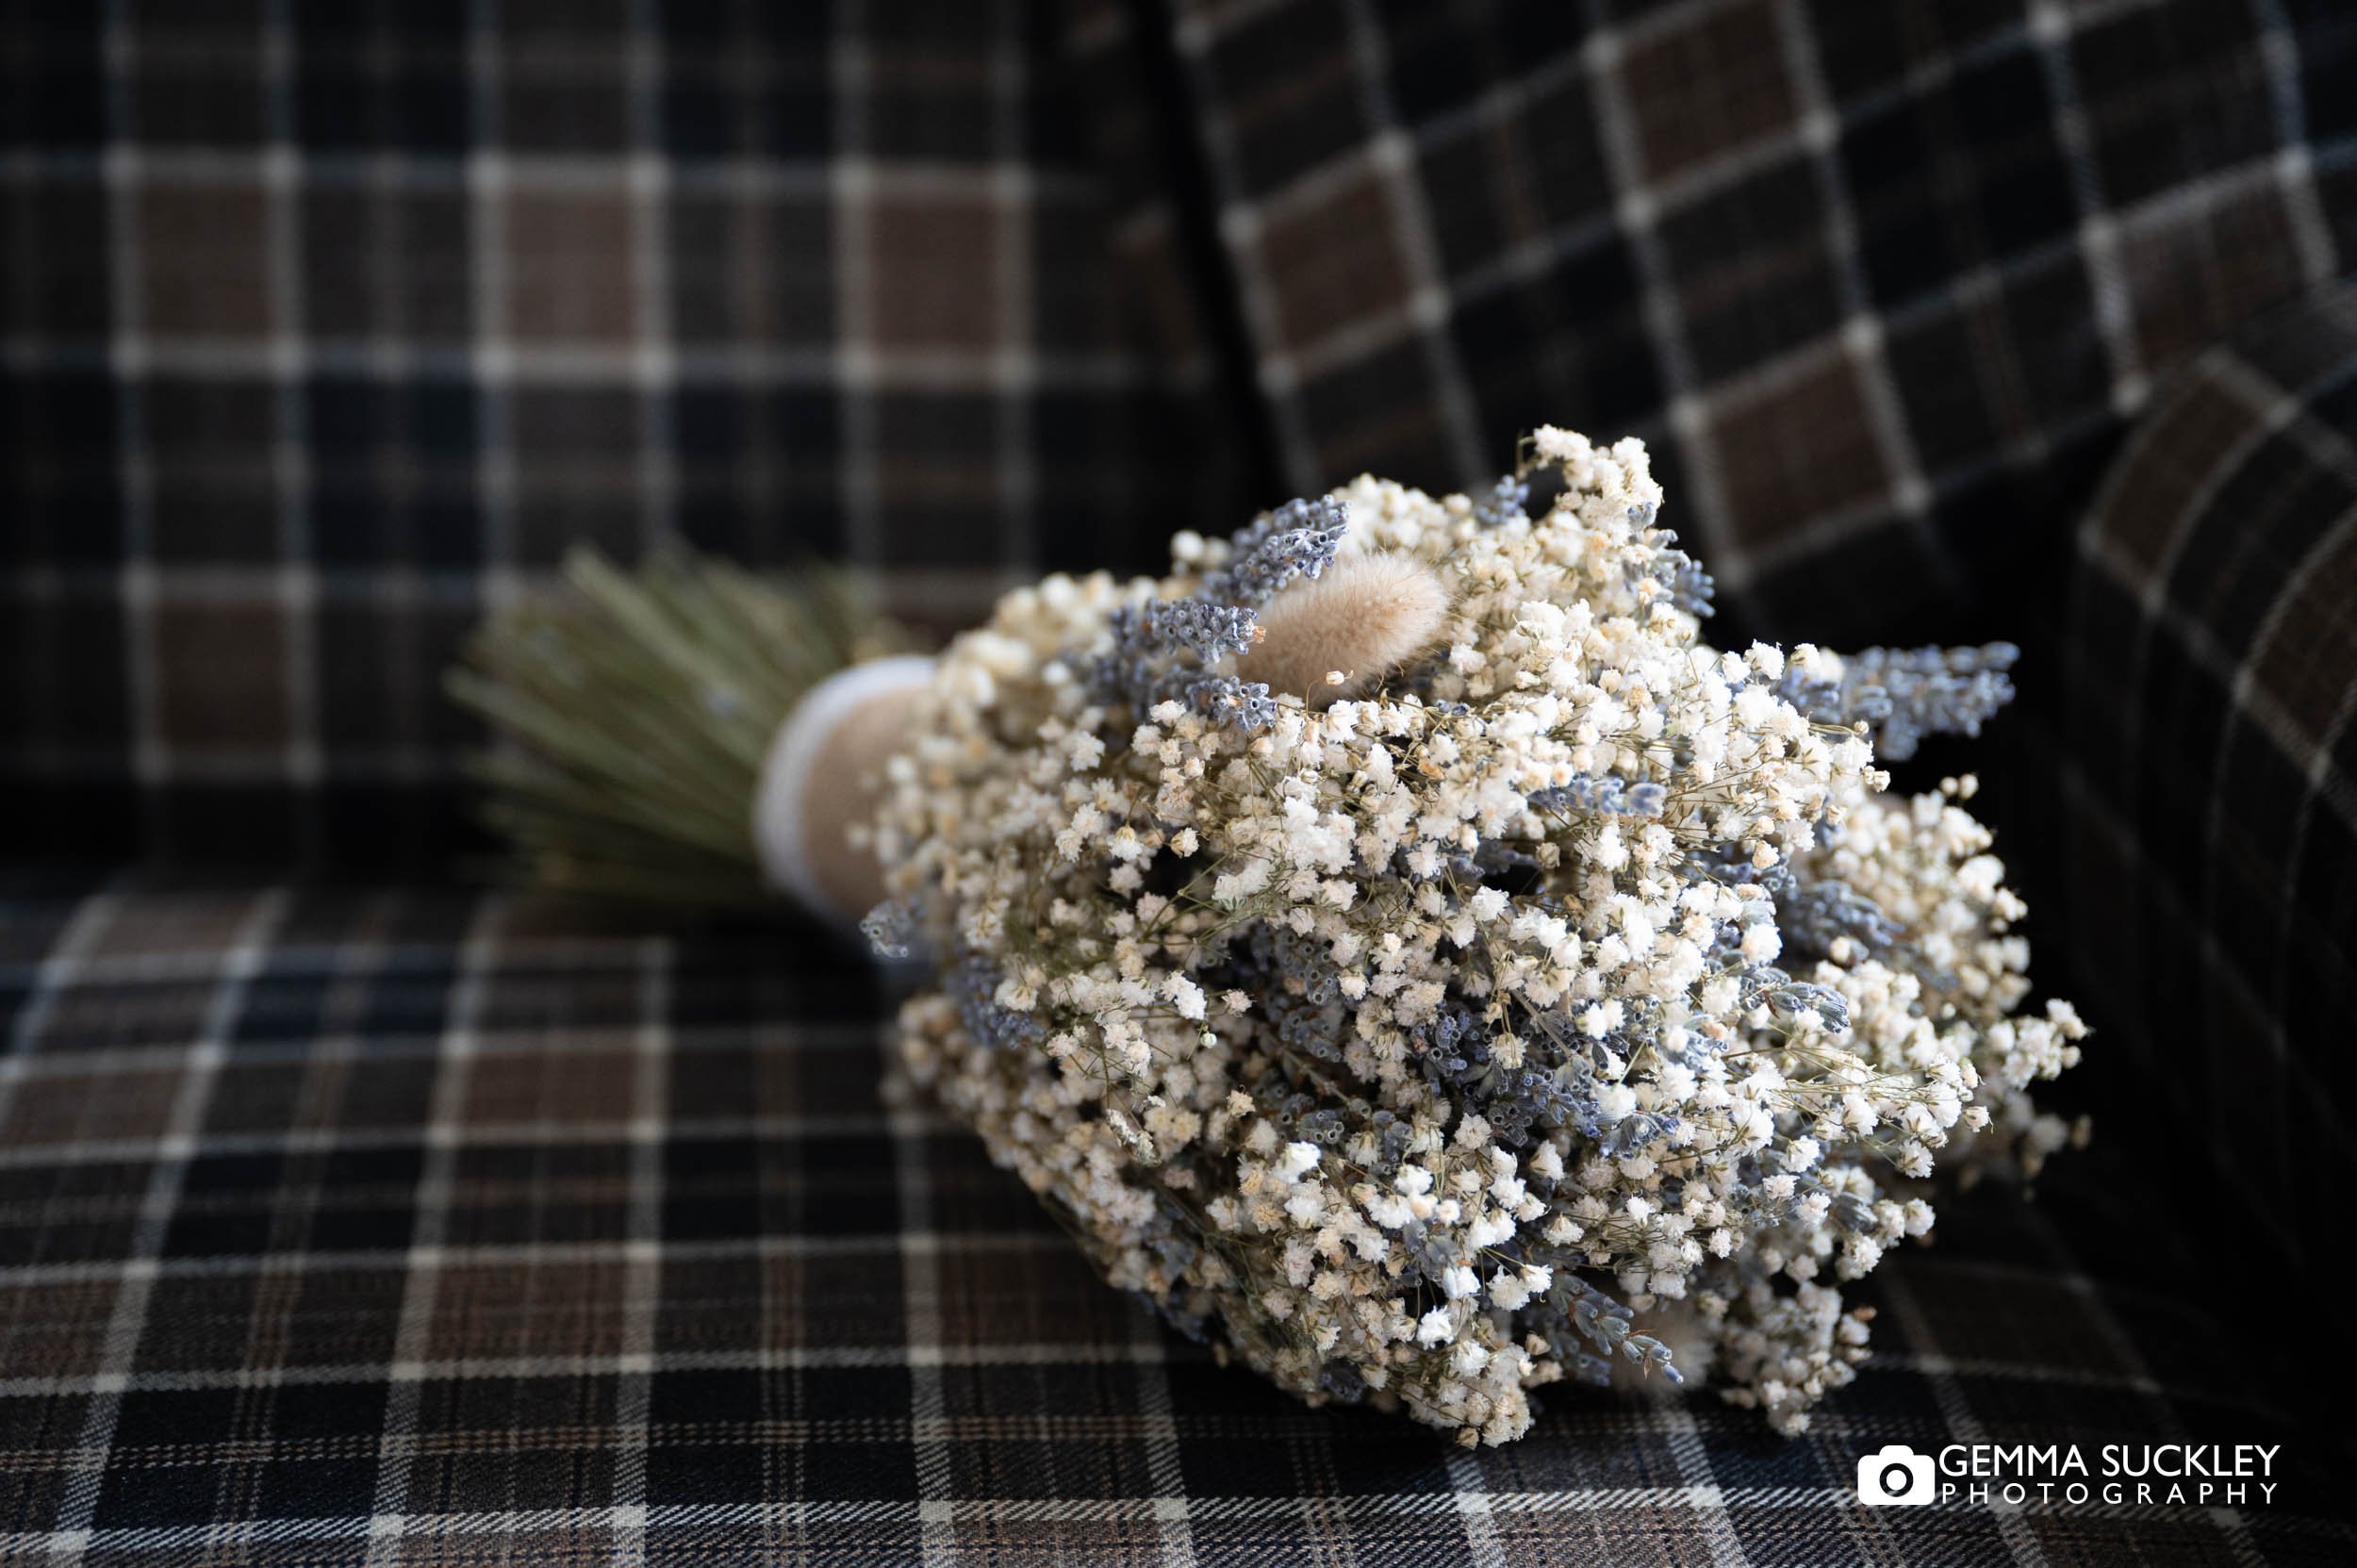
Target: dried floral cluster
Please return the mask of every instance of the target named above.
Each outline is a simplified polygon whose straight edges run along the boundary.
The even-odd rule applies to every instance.
[[[869,923],[881,944],[929,943],[941,978],[902,1013],[904,1067],[1058,1213],[1106,1278],[1310,1401],[1367,1401],[1491,1444],[1528,1429],[1532,1389],[1558,1380],[1710,1380],[1788,1432],[1863,1360],[1868,1327],[1838,1288],[1933,1223],[1931,1175],[2034,1169],[2071,1131],[2030,1103],[2029,1087],[2076,1062],[2083,1027],[2066,1003],[2027,1014],[2020,913],[1959,780],[1914,801],[1885,798],[1873,736],[1972,728],[2004,697],[2008,648],[1842,660],[1810,648],[1720,652],[1699,639],[1711,585],[1654,521],[1660,496],[1641,447],[1544,430],[1532,460],[1560,468],[1562,493],[1535,519],[1521,477],[1481,499],[1436,498],[1375,479],[1276,512],[1228,542],[1178,537],[1174,575],[1157,584],[1059,577],[1014,593],[947,653],[911,750],[894,761],[874,838],[896,897]],[[1448,592],[1442,635],[1361,701],[1271,690],[1231,673],[1270,596],[1367,550],[1425,562]]]

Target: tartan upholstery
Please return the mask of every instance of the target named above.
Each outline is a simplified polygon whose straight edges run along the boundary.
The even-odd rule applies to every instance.
[[[2119,1119],[2127,1125],[2208,1123],[2217,1164],[2203,1179],[2227,1192],[2250,1242],[2283,1259],[2291,1280],[2319,1286],[2337,1272],[2300,1216],[2312,1195],[2357,1182],[2357,1080],[2343,1041],[2357,1001],[2357,289],[2338,288],[2273,315],[2200,358],[2139,427],[2079,538],[2069,634],[2061,797],[2068,817],[2069,928],[2080,950],[2077,985],[2121,1054]]]
[[[2357,1534],[2334,1523],[2328,1451],[2282,1422],[2264,1377],[2215,1350],[2216,1327],[2188,1296],[2098,1288],[2030,1207],[1954,1205],[1946,1246],[1895,1259],[1874,1277],[1879,1354],[1802,1440],[1774,1439],[1752,1413],[1564,1392],[1531,1438],[1476,1453],[1392,1417],[1307,1410],[1188,1345],[1096,1280],[1023,1188],[954,1127],[876,1101],[880,991],[820,933],[654,936],[555,919],[493,896],[146,878],[85,888],[19,882],[0,909],[0,1562],[140,1565],[832,1562],[1485,1564],[2347,1562]],[[1854,1461],[1887,1442],[2057,1441],[2283,1442],[2274,1506],[1867,1510],[1854,1504]]]
[[[1147,566],[1175,526],[1233,527],[1252,506],[1374,468],[1429,486],[1482,480],[1540,421],[1652,439],[1681,527],[1720,574],[1736,629],[1823,640],[2032,635],[2058,619],[2067,536],[2121,429],[2167,371],[2250,315],[2340,273],[2357,236],[2357,16],[2321,0],[1675,1],[1670,4],[874,0],[782,8],[731,0],[226,0],[214,6],[4,0],[0,46],[0,450],[7,454],[6,816],[28,842],[109,854],[411,865],[461,840],[453,755],[471,732],[434,689],[462,629],[584,537],[627,553],[672,533],[763,563],[833,553],[879,575],[897,606],[947,625],[1042,566]]]
[[[2356,924],[2349,527],[2357,308],[2330,286],[2357,261],[2357,12],[2325,0],[0,0],[0,864],[65,855],[434,872],[467,846],[456,758],[475,734],[435,687],[463,631],[585,537],[625,553],[669,535],[758,563],[847,557],[904,614],[945,627],[1042,567],[1151,565],[1164,537],[1372,468],[1431,486],[1483,480],[1541,420],[1652,441],[1678,526],[1722,578],[1722,637],[2019,639],[2027,706],[1992,734],[1990,807],[2036,910],[2041,979],[2086,1005],[2096,1147],[2056,1164],[2040,1206],[1963,1204],[1875,1278],[1877,1357],[1797,1444],[1702,1399],[1673,1410],[1565,1395],[1525,1444],[1472,1455],[1374,1416],[1306,1411],[1165,1335],[1087,1279],[1026,1197],[959,1133],[874,1098],[879,993],[818,933],[618,934],[443,887],[124,873],[103,883],[15,877],[0,922],[0,1562],[274,1563],[816,1560],[1283,1562],[2349,1561],[2332,1470],[2355,1457],[2298,1356],[2346,1338],[2346,1296],[2301,1222],[2351,1181],[2346,1040]],[[1958,1512],[1854,1508],[1847,1465],[1887,1440],[2276,1441],[2288,1495],[2271,1509]],[[2317,1319],[2257,1324],[2217,1268],[2218,1227]]]
[[[1174,30],[1265,421],[1294,489],[1369,470],[1450,487],[1493,475],[1513,435],[1542,421],[1648,437],[1671,512],[1751,625],[1838,645],[1903,635],[2013,636],[2056,611],[2068,534],[2122,430],[2167,371],[2258,310],[2334,278],[2357,259],[2357,129],[2347,82],[2357,62],[2357,13],[2327,4],[1704,0],[1594,5],[1361,0],[1178,1]],[[1156,47],[1140,30],[1103,26],[1102,68]]]
[[[721,0],[154,4],[5,0],[0,16],[0,494],[5,586],[6,776],[29,844],[212,859],[400,864],[449,850],[460,821],[455,753],[475,732],[439,698],[437,675],[484,608],[534,585],[576,539],[631,557],[667,535],[760,563],[836,556],[875,575],[897,608],[955,625],[1043,565],[1100,565],[1107,517],[1141,542],[1235,517],[1242,504],[1214,444],[1196,431],[1200,355],[1140,352],[1120,322],[1145,306],[1102,257],[1110,218],[1037,20],[1020,4],[772,6]]]

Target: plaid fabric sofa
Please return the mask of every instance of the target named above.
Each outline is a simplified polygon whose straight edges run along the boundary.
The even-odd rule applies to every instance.
[[[3,1],[0,47],[0,1562],[170,1565],[761,1561],[1723,1563],[2347,1562],[2334,1201],[2354,1179],[2346,1023],[2357,999],[2357,16],[2322,0],[1107,1],[764,6],[729,0],[224,0],[207,5]],[[2041,982],[2078,998],[2101,1032],[2077,1086],[2098,1131],[2036,1195],[1972,1194],[1872,1281],[1877,1357],[1798,1441],[1720,1407],[1562,1396],[1524,1444],[1475,1453],[1376,1417],[1292,1406],[1094,1284],[1018,1185],[924,1108],[879,1099],[875,1034],[893,982],[821,930],[630,926],[470,886],[459,756],[475,736],[436,687],[463,631],[585,537],[625,555],[671,535],[761,563],[844,557],[913,619],[948,627],[1040,569],[1150,564],[1163,538],[1374,468],[1435,487],[1479,483],[1542,420],[1652,442],[1680,526],[1721,578],[1722,639],[2019,640],[2024,703],[1983,743],[1988,806],[2035,906]],[[2274,1499],[2233,1506],[1858,1507],[1853,1466],[1886,1443],[2278,1443]]]

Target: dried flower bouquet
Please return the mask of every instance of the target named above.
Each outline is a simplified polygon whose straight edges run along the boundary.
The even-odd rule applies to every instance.
[[[1972,732],[2007,695],[2012,650],[1722,652],[1700,639],[1710,581],[1655,522],[1661,497],[1641,446],[1540,430],[1524,470],[1483,498],[1436,498],[1374,478],[1273,512],[1228,541],[1181,536],[1161,583],[1059,577],[1013,593],[898,695],[873,813],[849,828],[887,896],[865,923],[881,948],[930,954],[933,980],[899,1015],[897,1049],[909,1080],[974,1130],[1066,1226],[1104,1278],[1308,1401],[1368,1402],[1492,1444],[1529,1429],[1533,1390],[1559,1381],[1709,1384],[1788,1432],[1866,1356],[1867,1322],[1839,1294],[1901,1240],[1929,1231],[1937,1188],[1992,1169],[2028,1173],[2072,1134],[2029,1091],[2076,1062],[2084,1029],[2067,1002],[2030,1012],[2020,915],[1961,780],[1897,801],[1877,766],[1932,732]],[[754,828],[774,879],[838,900],[855,879],[809,873],[846,832],[786,787],[791,819]],[[823,734],[772,751],[768,771],[809,769]],[[1561,480],[1532,516],[1530,476]]]

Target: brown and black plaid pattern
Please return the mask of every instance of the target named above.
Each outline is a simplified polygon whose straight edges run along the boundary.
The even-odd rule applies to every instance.
[[[861,0],[786,8],[735,0],[234,0],[208,6],[7,0],[0,16],[0,442],[6,454],[5,819],[34,846],[234,858],[412,861],[453,841],[461,726],[434,680],[468,623],[582,537],[628,553],[671,533],[757,561],[845,555],[929,620],[959,621],[999,582],[1053,564],[1146,565],[1173,525],[1231,526],[1252,505],[1371,467],[1433,485],[1483,478],[1534,421],[1642,432],[1741,622],[1793,637],[2022,635],[2057,619],[2062,545],[2120,430],[2164,372],[2258,309],[2337,275],[2357,238],[2357,16],[2324,0]]]
[[[2254,312],[2336,276],[2357,247],[2357,12],[2305,0],[1682,0],[1525,4],[1510,0],[1178,0],[1175,36],[1194,94],[1223,244],[1284,470],[1296,489],[1373,470],[1451,487],[1495,472],[1514,433],[1544,421],[1653,439],[1675,517],[1752,622],[1832,643],[1954,632],[2012,635],[2059,603],[2055,563],[2111,444],[2164,372]]]
[[[2070,826],[2071,928],[2083,950],[2079,985],[2114,1029],[2126,1120],[2198,1128],[2218,1164],[2200,1174],[2229,1195],[2236,1222],[2309,1282],[2332,1279],[2332,1250],[2304,1220],[2316,1195],[2357,1184],[2357,1083],[2346,1046],[2357,1006],[2357,292],[2342,288],[2271,317],[2200,359],[2138,429],[2081,538],[2069,647],[2069,693],[2062,788]]]
[[[420,863],[454,840],[461,726],[434,683],[463,629],[583,536],[624,553],[673,533],[753,561],[847,556],[924,619],[956,622],[1000,581],[1055,564],[1147,565],[1162,536],[1370,467],[1435,485],[1485,477],[1534,421],[1645,433],[1740,622],[1821,638],[2069,635],[2067,811],[2078,906],[2036,930],[2102,1029],[2097,1150],[2057,1170],[2046,1211],[1956,1208],[1941,1246],[1878,1275],[1880,1359],[1794,1444],[1739,1412],[1563,1397],[1529,1443],[1475,1455],[1373,1416],[1304,1411],[1175,1341],[1090,1280],[1022,1192],[953,1131],[874,1101],[876,1006],[852,957],[814,934],[658,939],[569,928],[462,895],[234,883],[18,887],[0,930],[0,1561],[165,1564],[823,1560],[1477,1563],[2349,1561],[2329,1470],[2357,1455],[2297,1415],[2345,1315],[2295,1217],[2349,1185],[2346,1050],[2357,899],[2349,734],[2354,308],[2341,295],[2166,379],[2243,319],[2339,274],[2357,247],[2357,14],[2324,0],[993,1],[568,0],[0,0],[0,809],[11,850]],[[2273,1509],[1881,1512],[1853,1506],[1850,1463],[1887,1441],[2275,1441],[2293,1471]],[[2213,1222],[2293,1268],[2290,1319],[2218,1275]],[[2085,541],[2069,618],[2065,543],[2122,432],[2147,420]]]
[[[1113,266],[1110,222],[1047,29],[1021,0],[773,6],[742,0],[248,0],[204,6],[7,0],[0,9],[0,690],[8,828],[31,847],[237,859],[399,862],[447,846],[457,819],[455,757],[469,734],[436,684],[460,635],[486,606],[532,585],[577,539],[629,556],[666,535],[758,563],[832,555],[877,576],[897,605],[953,624],[1041,567],[1135,563],[1132,544],[1235,517],[1233,474],[1196,433],[1204,364],[1165,334],[1144,355],[1124,322],[1144,306]]]
[[[1880,1356],[1803,1441],[1777,1441],[1744,1412],[1564,1394],[1525,1444],[1475,1454],[1391,1418],[1303,1409],[1186,1344],[1095,1279],[1024,1190],[954,1128],[876,1102],[880,993],[818,933],[664,939],[552,922],[508,902],[443,893],[124,881],[89,889],[17,884],[0,917],[0,1563],[146,1565],[811,1562],[1543,1564],[2345,1562],[2357,1536],[2329,1524],[2328,1449],[2270,1415],[2270,1392],[2187,1297],[2098,1288],[2012,1200],[1957,1207],[1945,1246],[1878,1275]],[[1865,1510],[1854,1502],[1854,1461],[1887,1441],[2284,1441],[2283,1487],[2273,1507]]]

